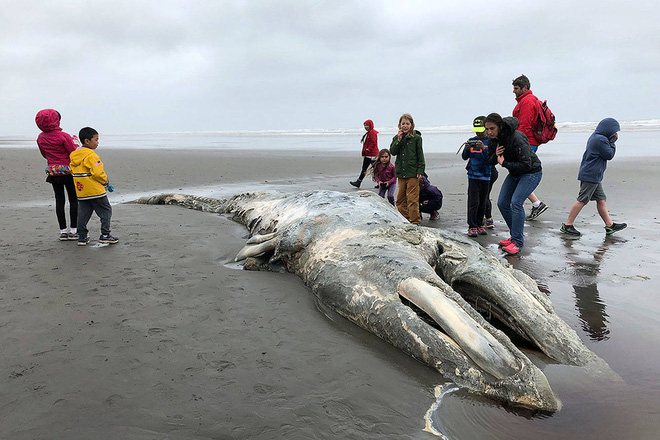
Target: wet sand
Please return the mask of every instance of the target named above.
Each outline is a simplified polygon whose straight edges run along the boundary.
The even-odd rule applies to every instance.
[[[98,218],[90,220],[91,244],[84,249],[71,242],[59,242],[51,188],[43,179],[45,163],[36,150],[0,148],[0,217],[2,264],[0,268],[0,313],[1,349],[0,438],[135,439],[434,438],[423,430],[423,416],[434,402],[434,386],[444,383],[440,375],[318,305],[298,277],[288,274],[243,271],[231,262],[247,236],[244,228],[228,218],[174,207],[122,204],[141,195],[173,190],[215,196],[256,189],[304,190],[321,188],[352,192],[347,182],[355,178],[362,160],[352,155],[291,152],[110,150],[98,149],[116,191],[110,198],[113,205],[113,234],[122,240],[116,246],[98,245]],[[544,166],[544,178],[536,194],[551,208],[535,222],[528,222],[523,255],[509,260],[547,290],[559,314],[578,332],[582,339],[624,379],[625,384],[603,384],[578,369],[557,365],[541,365],[565,408],[551,417],[520,413],[460,391],[448,396],[436,414],[452,438],[608,438],[651,439],[660,428],[655,416],[660,399],[660,355],[657,254],[658,159],[613,160],[606,173],[605,186],[612,219],[629,223],[628,229],[606,239],[594,205],[586,206],[575,225],[584,235],[578,240],[567,240],[557,231],[578,193],[577,164],[554,163]],[[438,221],[423,220],[423,225],[465,232],[466,179],[463,162],[455,155],[428,155],[430,180],[442,190],[446,199]],[[509,237],[496,211],[496,230],[477,241],[497,255],[497,240]]]

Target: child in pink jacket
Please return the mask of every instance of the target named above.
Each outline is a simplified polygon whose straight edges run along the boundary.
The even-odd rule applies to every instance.
[[[381,149],[378,155],[378,159],[373,166],[373,179],[378,183],[379,191],[379,196],[384,198],[386,192],[388,201],[393,205],[395,204],[394,194],[396,187],[395,165],[390,162],[391,157],[389,149]]]
[[[37,143],[42,156],[47,160],[46,181],[52,185],[55,196],[56,215],[58,220],[60,231],[59,241],[78,240],[77,230],[78,203],[73,179],[70,169],[70,153],[77,149],[72,136],[62,131],[60,127],[60,114],[54,109],[45,109],[38,112],[35,118],[36,125],[43,132],[38,136]],[[65,209],[65,189],[69,199],[70,223],[70,228],[67,228]]]

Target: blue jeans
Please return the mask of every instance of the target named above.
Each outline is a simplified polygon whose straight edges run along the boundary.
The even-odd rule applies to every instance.
[[[514,177],[509,174],[504,181],[501,188],[497,204],[501,214],[510,230],[511,238],[521,248],[524,243],[523,233],[525,220],[525,212],[523,207],[523,203],[539,184],[542,177],[542,171],[539,172],[530,174],[525,174],[519,177]]]

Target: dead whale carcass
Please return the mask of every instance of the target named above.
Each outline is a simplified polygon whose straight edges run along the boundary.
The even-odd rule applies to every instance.
[[[314,191],[288,195],[257,192],[239,194],[226,201],[180,194],[143,197],[137,202],[152,204],[174,204],[209,212],[230,213],[250,230],[251,237],[236,259],[261,256],[258,262],[265,267],[282,262],[288,271],[298,274],[320,300],[346,318],[437,370],[458,385],[501,401],[536,409],[555,411],[561,406],[542,372],[515,346],[507,336],[484,319],[479,310],[488,312],[558,362],[607,370],[607,364],[586,348],[577,335],[554,311],[548,299],[530,278],[486,252],[478,245],[455,234],[409,224],[395,209],[371,192],[343,193],[328,191]]]

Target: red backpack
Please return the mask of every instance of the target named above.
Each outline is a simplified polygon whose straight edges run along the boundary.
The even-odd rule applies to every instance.
[[[554,139],[558,131],[555,125],[555,117],[551,110],[547,107],[547,101],[542,102],[539,100],[540,105],[536,123],[533,131],[533,135],[535,139],[540,145],[548,142]]]

